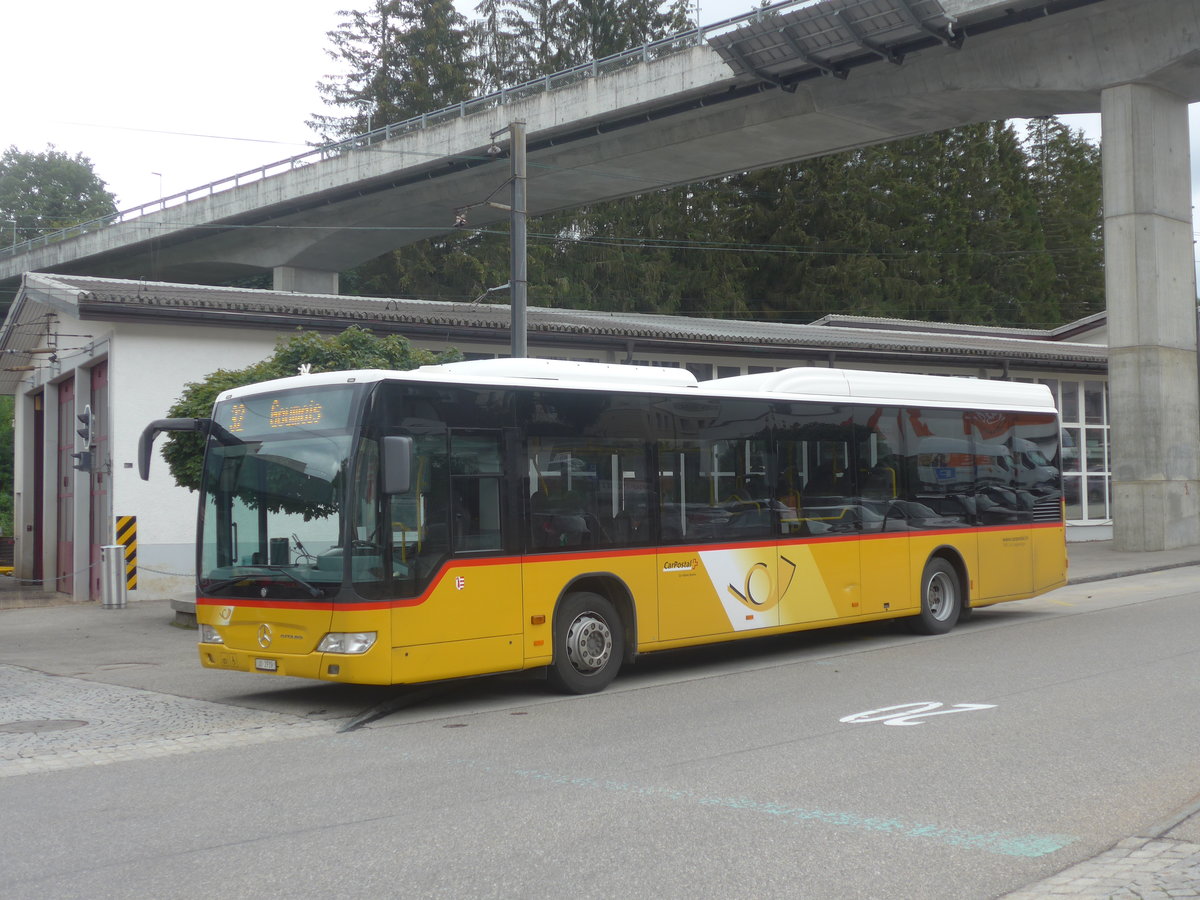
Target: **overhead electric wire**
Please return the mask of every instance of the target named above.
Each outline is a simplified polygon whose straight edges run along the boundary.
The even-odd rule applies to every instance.
[[[311,145],[293,141],[283,141],[275,139],[255,138],[230,135],[219,135],[161,129],[106,123],[99,123],[79,122],[66,120],[57,123],[51,120],[50,124],[60,124],[80,127],[126,131],[170,136],[279,145],[284,146],[311,147]]]

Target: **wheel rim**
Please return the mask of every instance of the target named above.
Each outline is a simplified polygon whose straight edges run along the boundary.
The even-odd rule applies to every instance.
[[[566,646],[568,658],[572,666],[577,672],[587,675],[593,674],[605,667],[611,657],[613,643],[611,631],[606,621],[593,612],[585,612],[576,617],[567,630]]]
[[[954,582],[947,572],[935,572],[928,580],[926,588],[926,599],[929,615],[934,619],[941,622],[948,620],[954,610],[956,602],[956,590]]]

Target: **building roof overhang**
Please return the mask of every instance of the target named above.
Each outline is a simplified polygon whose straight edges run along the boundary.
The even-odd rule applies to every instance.
[[[1059,334],[1079,334],[1078,323],[1046,331],[830,316],[810,324],[686,317],[656,314],[530,307],[527,312],[530,342],[540,352],[569,354],[606,349],[644,358],[657,352],[767,359],[912,362],[1102,372],[1108,367],[1105,346],[1066,341]],[[0,349],[9,368],[30,364],[31,352],[45,338],[36,326],[54,311],[85,321],[171,324],[268,330],[279,334],[298,327],[335,332],[353,325],[444,344],[509,342],[510,312],[508,305],[326,295],[36,273],[27,273],[0,333]],[[15,393],[25,373],[0,371],[0,393]]]

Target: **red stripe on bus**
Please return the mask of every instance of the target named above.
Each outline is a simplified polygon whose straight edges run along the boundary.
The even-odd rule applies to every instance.
[[[915,537],[968,535],[988,532],[1064,528],[1064,522],[1054,522],[923,530],[919,531],[864,533],[819,537],[807,537],[790,540],[767,540],[721,543],[666,545],[652,547],[558,553],[534,554],[456,560],[443,567],[423,592],[415,597],[387,600],[315,603],[307,601],[198,597],[195,603],[206,606],[252,607],[270,609],[361,611],[418,606],[427,600],[446,577],[456,570],[539,561],[562,562],[632,557],[664,554],[697,553],[705,551],[817,545],[855,540],[880,540]]]

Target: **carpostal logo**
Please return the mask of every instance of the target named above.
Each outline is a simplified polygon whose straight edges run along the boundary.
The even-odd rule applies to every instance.
[[[679,560],[666,560],[663,565],[662,572],[676,572],[695,571],[699,566],[699,560],[694,557],[689,559]]]
[[[772,577],[772,567],[762,561],[755,561],[746,570],[744,583],[740,586],[731,581],[727,587],[730,595],[747,608],[757,611],[763,611],[775,607],[791,585],[795,573],[796,565],[789,559],[780,555],[778,562],[777,577]]]
[[[785,555],[757,548],[739,548],[698,552],[705,570],[733,628],[739,630],[762,627],[777,623],[772,612],[792,587],[797,569],[796,563]]]

